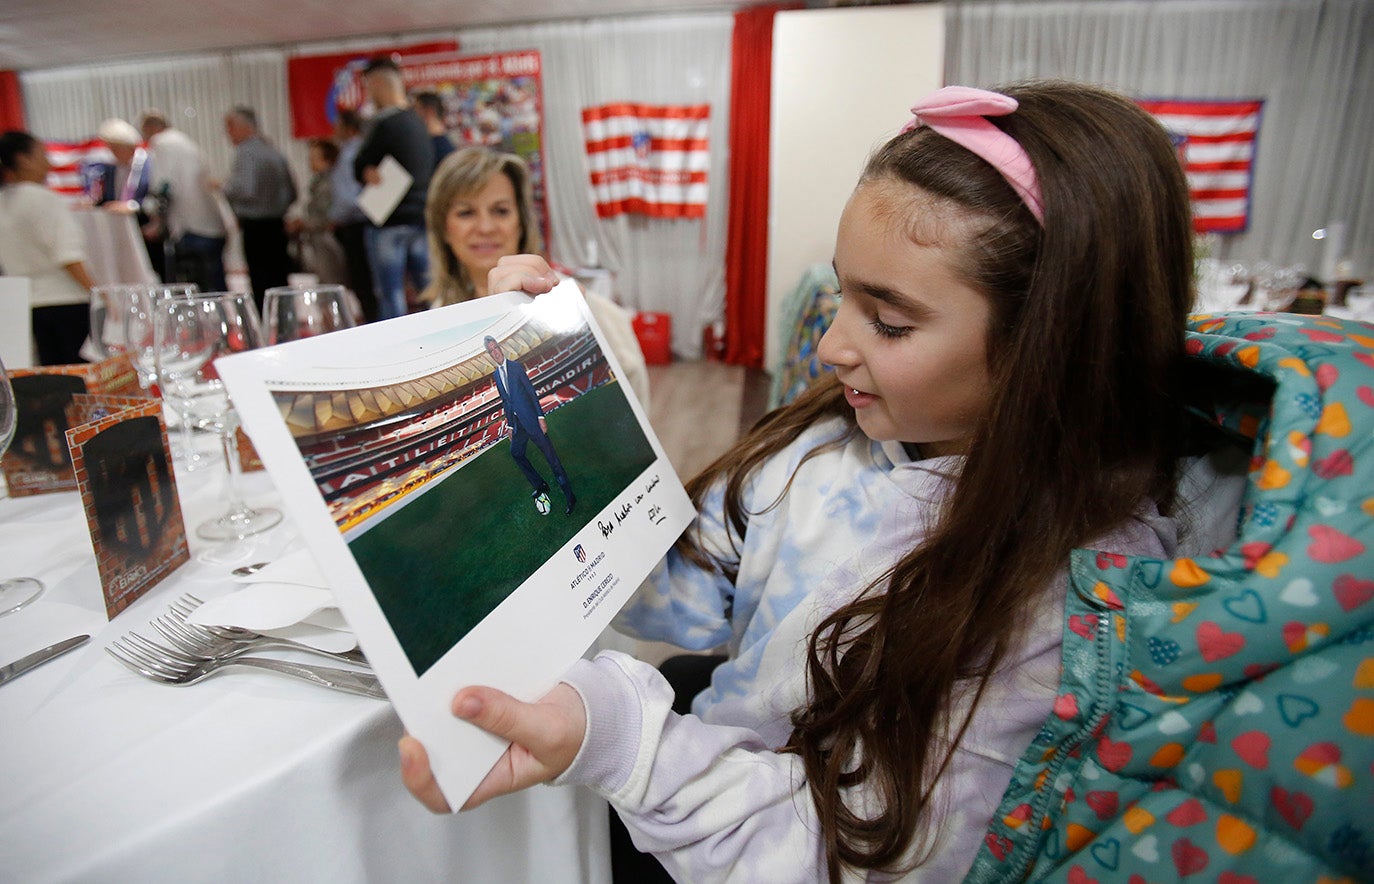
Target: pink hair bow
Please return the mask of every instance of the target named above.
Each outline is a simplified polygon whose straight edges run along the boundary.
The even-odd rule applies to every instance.
[[[1043,225],[1043,209],[1038,178],[1026,152],[1013,138],[988,121],[986,117],[1009,115],[1017,109],[1019,103],[1012,97],[991,91],[961,86],[948,86],[931,93],[910,109],[916,117],[903,128],[904,132],[923,125],[956,143],[988,162],[1010,183],[1037,220]]]

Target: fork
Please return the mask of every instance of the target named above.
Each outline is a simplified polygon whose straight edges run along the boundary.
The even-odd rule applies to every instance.
[[[223,667],[236,666],[264,669],[299,678],[323,686],[350,693],[381,699],[387,699],[375,675],[360,671],[309,665],[262,657],[238,656],[227,658],[195,658],[157,644],[131,631],[123,637],[112,642],[105,650],[119,662],[140,675],[159,682],[181,685],[198,683]]]
[[[357,649],[341,652],[328,651],[289,639],[268,636],[242,628],[216,626],[191,623],[188,617],[202,602],[193,595],[187,594],[172,603],[167,613],[151,621],[150,625],[175,646],[193,655],[203,657],[228,657],[259,649],[272,648],[302,651],[357,665],[369,665],[367,658]]]

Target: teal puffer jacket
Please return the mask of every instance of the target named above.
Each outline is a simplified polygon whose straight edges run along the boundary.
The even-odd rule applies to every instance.
[[[1213,374],[1235,375],[1237,396],[1205,416],[1219,427],[1250,441],[1252,457],[1237,539],[1207,558],[1159,560],[1076,551],[1064,624],[1063,671],[1055,713],[1021,759],[968,879],[978,881],[1040,880],[1150,882],[1186,879],[1224,882],[1374,880],[1374,325],[1318,317],[1230,314],[1192,317],[1189,354]]]

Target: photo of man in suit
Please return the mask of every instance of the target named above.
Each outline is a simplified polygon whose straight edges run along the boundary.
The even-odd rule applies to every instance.
[[[505,416],[510,432],[510,450],[512,458],[533,487],[532,497],[537,498],[549,490],[549,484],[533,466],[526,455],[527,442],[533,441],[547,460],[562,491],[566,502],[565,514],[572,514],[576,501],[570,481],[547,433],[547,424],[535,389],[524,366],[518,361],[507,359],[499,343],[492,336],[485,336],[483,345],[496,367],[493,377],[505,411]]]

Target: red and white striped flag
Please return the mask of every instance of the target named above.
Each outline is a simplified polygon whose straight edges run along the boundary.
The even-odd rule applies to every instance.
[[[86,195],[88,185],[83,176],[83,168],[94,163],[114,163],[114,156],[98,138],[82,142],[48,141],[44,143],[51,169],[46,182],[48,187],[66,198],[73,199]]]
[[[594,200],[599,218],[634,212],[661,218],[702,218],[706,214],[709,149],[708,134],[709,104],[689,106],[665,106],[630,103],[614,103],[582,110]]]
[[[1195,231],[1241,233],[1248,228],[1256,147],[1264,100],[1143,100],[1138,103],[1158,119],[1170,133],[1181,139],[1180,155],[1184,163],[1191,194]]]

